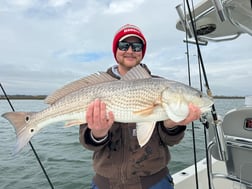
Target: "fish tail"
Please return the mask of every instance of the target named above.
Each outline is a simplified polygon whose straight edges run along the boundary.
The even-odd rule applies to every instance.
[[[3,117],[9,121],[13,126],[15,129],[17,140],[16,145],[14,150],[14,154],[18,153],[30,140],[33,135],[37,132],[35,129],[30,129],[32,128],[27,127],[29,120],[30,116],[35,113],[31,112],[8,112],[6,113],[5,113],[1,116]]]

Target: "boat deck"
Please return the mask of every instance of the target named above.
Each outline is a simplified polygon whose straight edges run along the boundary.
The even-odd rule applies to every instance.
[[[176,189],[186,189],[184,188],[192,189],[196,189],[195,176],[195,168],[193,164],[192,166],[188,167],[185,169],[180,171],[173,175],[172,175],[174,180],[175,186]],[[206,159],[203,159],[197,163],[198,177],[198,181],[199,189],[209,189],[208,184],[206,163]],[[245,187],[241,186],[241,185],[231,181],[225,179],[215,178],[213,182],[215,189],[245,189]],[[225,163],[214,159],[212,160],[213,164],[213,172],[216,173],[221,173],[226,174],[225,169],[226,171]]]

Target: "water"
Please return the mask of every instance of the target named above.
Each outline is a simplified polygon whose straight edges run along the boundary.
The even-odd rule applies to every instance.
[[[92,165],[92,152],[85,149],[79,144],[78,131],[78,127],[64,128],[62,124],[57,124],[43,129],[39,134],[35,135],[31,141],[42,162],[55,189],[84,189],[89,188],[93,174]],[[16,141],[14,129],[6,120],[0,117],[0,189],[13,189],[11,188],[26,189],[41,188],[45,189],[50,187],[29,145],[24,148],[21,152],[14,156],[12,153]],[[185,135],[185,137],[181,143],[171,148],[172,159],[168,167],[172,173],[174,173],[192,164],[193,164],[193,158],[191,126],[189,125]],[[16,111],[39,111],[47,107],[42,100],[13,100],[12,103]],[[227,111],[233,108],[243,106],[245,100],[241,99],[216,99],[215,104],[218,114],[223,115]],[[197,159],[199,160],[203,158],[205,153],[204,148],[204,138],[203,127],[199,122],[195,122],[195,131],[197,150]],[[0,100],[0,115],[7,111],[12,111],[6,100]]]

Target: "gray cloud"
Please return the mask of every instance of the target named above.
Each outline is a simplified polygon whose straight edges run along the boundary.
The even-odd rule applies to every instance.
[[[147,53],[143,61],[151,68],[153,73],[167,78],[188,83],[187,72],[186,47],[183,42],[184,33],[176,30],[175,25],[178,18],[175,8],[178,2],[170,1],[148,1],[140,0],[136,1],[92,0],[83,1],[79,0],[51,0],[45,1],[19,0],[17,1],[6,1],[0,2],[0,81],[10,94],[48,94],[67,83],[97,71],[103,71],[115,63],[112,52],[112,40],[115,33],[123,24],[130,23],[138,25],[142,30],[148,40]],[[210,43],[205,47],[201,47],[202,54],[211,86],[214,94],[222,95],[247,95],[252,93],[251,86],[252,75],[249,70],[252,70],[252,59],[250,51],[252,47],[252,37],[247,35],[243,35],[234,41],[219,43]],[[190,45],[190,55],[192,79],[194,85],[198,88],[198,72],[196,50],[194,46]]]

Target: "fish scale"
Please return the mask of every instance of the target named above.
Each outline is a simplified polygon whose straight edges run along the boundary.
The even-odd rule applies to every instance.
[[[157,91],[159,87],[157,87],[158,81],[154,82],[150,79],[149,82],[135,81],[127,82],[125,85],[125,82],[118,82],[109,89],[111,90],[105,90],[111,85],[110,83],[106,84],[102,84],[101,86],[96,87],[92,87],[82,90],[81,93],[89,93],[88,95],[94,96],[105,102],[107,105],[108,110],[112,110],[115,115],[115,120],[120,121],[135,122],[139,120],[134,120],[134,116],[133,112],[148,108],[154,104],[156,100],[160,97],[160,93]],[[144,121],[150,121],[149,119]],[[146,82],[146,84],[142,83]],[[88,104],[91,102],[87,102]]]

